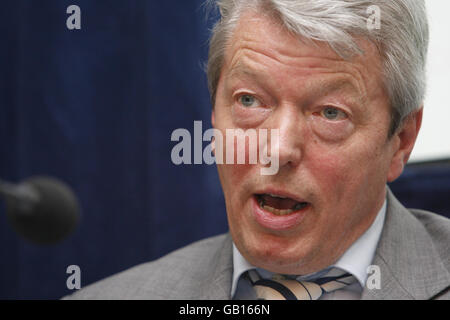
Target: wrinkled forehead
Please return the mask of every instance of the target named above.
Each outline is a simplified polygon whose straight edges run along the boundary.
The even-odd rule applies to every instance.
[[[248,44],[258,45],[266,51],[293,57],[308,56],[320,57],[320,58],[363,63],[368,60],[372,60],[370,65],[377,61],[377,67],[381,66],[381,57],[377,45],[355,34],[353,39],[360,50],[359,55],[357,52],[349,53],[345,58],[332,49],[334,44],[306,38],[289,30],[277,16],[273,13],[262,11],[256,11],[253,9],[248,9],[241,14],[237,22],[227,46],[226,54],[228,54],[240,46]]]
[[[385,94],[382,76],[382,68],[381,57],[376,45],[364,39],[354,38],[363,53],[348,58],[344,58],[334,51],[328,43],[306,39],[289,31],[275,16],[262,12],[248,10],[241,14],[232,36],[229,41],[226,49],[223,70],[226,76],[240,69],[250,69],[249,59],[271,61],[275,64],[284,65],[286,72],[296,69],[325,69],[350,72],[359,83],[360,88],[367,88],[367,94]]]

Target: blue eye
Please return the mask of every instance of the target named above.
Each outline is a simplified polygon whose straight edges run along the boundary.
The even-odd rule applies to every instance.
[[[344,112],[336,108],[332,107],[327,107],[323,109],[321,113],[326,119],[331,120],[340,120],[345,119],[347,118],[347,114]]]
[[[255,107],[260,106],[258,99],[251,95],[243,95],[239,97],[239,102],[245,107]]]

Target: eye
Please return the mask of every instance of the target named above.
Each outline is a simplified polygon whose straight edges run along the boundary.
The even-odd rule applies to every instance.
[[[246,95],[241,95],[238,99],[242,106],[246,107],[247,108],[254,107],[258,107],[262,105],[260,101],[255,97],[251,95],[245,94]]]
[[[347,114],[339,109],[332,107],[326,107],[321,111],[321,115],[327,119],[333,121],[344,120],[348,118]]]

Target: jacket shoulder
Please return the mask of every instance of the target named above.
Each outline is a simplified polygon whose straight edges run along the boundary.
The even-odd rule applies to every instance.
[[[212,264],[216,252],[218,251],[225,240],[226,235],[220,235],[195,242],[185,247],[172,252],[154,261],[141,264],[92,284],[79,290],[75,293],[69,296],[64,297],[63,299],[188,299],[196,296],[199,285],[203,280],[203,274],[208,272],[208,269]]]
[[[440,215],[428,211],[415,209],[409,209],[412,214],[419,220],[426,230],[440,256],[442,261],[449,272],[450,270],[450,219]]]

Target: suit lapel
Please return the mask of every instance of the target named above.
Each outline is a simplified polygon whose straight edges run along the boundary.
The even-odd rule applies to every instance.
[[[227,234],[221,246],[214,256],[213,263],[208,270],[210,271],[204,276],[205,281],[201,284],[199,292],[199,300],[230,300],[233,267],[232,254],[232,242],[230,234]]]
[[[429,299],[445,288],[450,282],[450,276],[432,242],[427,231],[420,221],[409,211],[401,205],[392,193],[388,190],[386,218],[383,229],[372,264],[380,267],[381,289],[364,289],[362,299]]]

